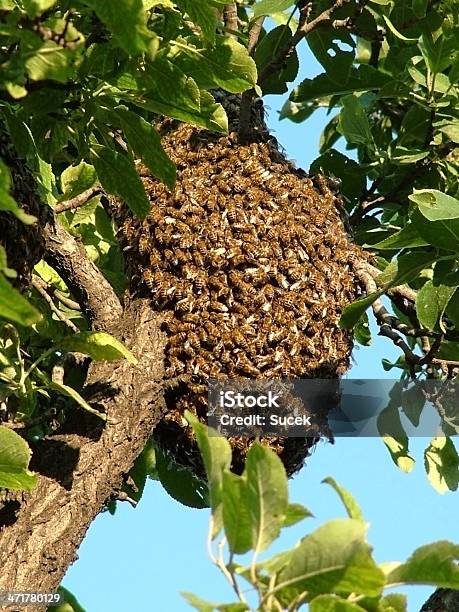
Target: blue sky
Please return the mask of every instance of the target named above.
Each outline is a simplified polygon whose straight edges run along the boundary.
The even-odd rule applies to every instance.
[[[69,570],[62,584],[75,593],[88,612],[124,612],[132,610],[147,610],[157,612],[183,612],[191,609],[181,597],[179,591],[191,591],[207,600],[221,603],[235,600],[224,578],[208,559],[206,552],[206,540],[209,516],[208,510],[196,510],[183,507],[168,496],[157,482],[149,481],[139,507],[133,509],[127,504],[120,504],[114,517],[105,512],[94,521],[79,551],[79,559]],[[417,546],[437,540],[446,539],[459,542],[457,493],[437,494],[428,483],[423,468],[423,451],[429,440],[424,438],[411,439],[410,450],[417,462],[414,471],[408,475],[401,472],[393,464],[381,440],[374,438],[338,438],[334,445],[321,442],[301,472],[291,480],[290,501],[302,503],[312,511],[315,517],[285,531],[275,550],[288,548],[304,535],[328,519],[344,516],[344,511],[335,493],[320,481],[331,475],[356,496],[370,525],[369,540],[374,547],[377,561],[404,560]],[[297,125],[287,121],[278,122],[277,113],[286,97],[269,96],[266,100],[270,127],[291,158],[306,170],[317,155],[319,137],[326,121],[325,111],[318,112],[304,124]],[[378,378],[391,376],[381,366],[381,357],[396,358],[398,354],[388,341],[373,334],[372,347],[356,347],[353,354],[355,363],[348,375],[353,378]],[[433,588],[398,589],[409,594],[409,612],[417,612]],[[301,50],[301,78],[323,72],[304,46]]]

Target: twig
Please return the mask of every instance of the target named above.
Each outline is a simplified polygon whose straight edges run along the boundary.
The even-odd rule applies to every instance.
[[[97,185],[86,190],[80,194],[68,200],[61,202],[55,206],[54,211],[57,214],[70,210],[76,209],[81,207],[85,205],[89,200],[97,194],[102,193],[101,186]]]
[[[271,61],[267,63],[258,75],[258,83],[261,84],[265,78],[277,70],[288,59],[302,39],[315,29],[329,24],[333,25],[332,18],[333,14],[336,10],[349,2],[351,0],[336,0],[330,8],[324,11],[311,21],[308,21],[313,4],[309,2],[300,8],[300,15],[297,30],[291,39],[279,49]],[[239,136],[242,140],[247,136],[250,126],[251,107],[253,99],[255,95],[255,89],[250,89],[242,95],[241,101],[239,121]],[[257,21],[252,29],[256,36]],[[249,36],[249,45],[250,43],[250,34]]]
[[[329,24],[333,25],[332,18],[335,11],[351,1],[349,0],[336,0],[332,6],[324,11],[311,21],[307,20],[311,9],[311,4],[307,3],[300,11],[300,17],[298,27],[290,41],[280,49],[276,55],[262,70],[259,77],[260,82],[284,63],[299,43],[305,37],[318,27],[322,27]]]
[[[54,295],[58,301],[59,301],[64,305],[73,310],[81,311],[81,307],[79,303],[69,298],[63,294],[63,293],[56,289],[54,289]]]
[[[125,501],[129,503],[133,508],[137,508],[138,502],[130,497],[127,493],[123,491],[120,491],[116,494],[115,499],[119,501]]]
[[[400,333],[407,335],[417,335],[424,334],[424,330],[413,330],[389,313],[380,299],[376,299],[372,304],[372,308],[377,322],[380,329],[379,335],[389,338],[395,345],[401,349],[410,368],[412,376],[414,376],[414,365],[422,366],[432,362],[433,356],[438,349],[441,343],[441,339],[436,338],[434,343],[428,354],[421,357],[415,354],[401,336]],[[375,292],[377,288],[376,284],[372,275],[361,266],[356,271],[360,279],[364,284],[368,294]]]
[[[230,32],[228,35],[234,38],[237,38],[238,26],[238,19],[236,3],[234,2],[230,2],[224,7],[223,12],[223,20],[226,27]]]
[[[39,277],[37,275],[33,275],[32,280],[32,285],[36,290],[45,300],[48,304],[51,310],[58,318],[61,321],[74,332],[78,334],[79,330],[78,328],[74,323],[68,319],[64,313],[60,311],[58,307],[54,303],[47,291],[49,285]]]
[[[250,29],[248,40],[248,45],[247,49],[249,54],[253,55],[256,46],[262,29],[265,18],[266,17],[262,16],[258,18]]]

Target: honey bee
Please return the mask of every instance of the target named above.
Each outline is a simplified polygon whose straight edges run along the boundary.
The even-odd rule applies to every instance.
[[[259,369],[253,365],[247,357],[243,353],[239,353],[235,364],[236,368],[240,370],[244,374],[249,376],[258,377],[261,373]]]
[[[192,312],[193,310],[194,305],[194,301],[191,296],[187,296],[187,297],[177,301],[175,305],[175,310],[180,313]]]
[[[184,331],[180,331],[174,335],[169,338],[169,345],[172,347],[182,346],[186,340],[187,338],[187,333]]]
[[[157,207],[156,206],[152,206],[148,214],[147,218],[152,220],[154,224],[158,224],[162,223],[163,219],[163,214],[161,210]]]
[[[226,313],[228,312],[228,307],[222,303],[217,300],[210,300],[209,305],[210,310],[213,310],[217,312]]]
[[[287,308],[292,309],[296,306],[296,301],[295,297],[291,294],[287,294],[281,297],[282,304]]]
[[[142,278],[145,283],[149,289],[154,289],[155,286],[157,282],[156,279],[156,274],[154,273],[149,269],[145,269],[142,273]]]
[[[154,272],[159,272],[162,266],[162,261],[157,252],[152,251],[150,254],[150,269]]]

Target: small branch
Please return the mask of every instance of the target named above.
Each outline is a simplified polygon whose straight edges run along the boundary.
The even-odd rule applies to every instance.
[[[130,497],[129,497],[127,493],[123,491],[119,491],[116,495],[115,500],[128,502],[133,508],[137,508],[138,502]]]
[[[58,221],[46,225],[43,231],[46,249],[45,256],[46,262],[54,268],[64,280],[88,317],[93,329],[99,329],[110,326],[122,315],[122,306],[113,288],[94,263],[88,258],[83,244],[65,230]]]
[[[102,192],[100,185],[96,185],[86,190],[80,194],[66,201],[61,202],[55,206],[54,211],[57,214],[61,213],[65,211],[79,208],[83,206],[93,197],[98,194]]]
[[[315,29],[327,25],[333,25],[332,17],[335,11],[351,1],[349,0],[336,0],[332,6],[324,11],[311,21],[309,21],[309,16],[312,4],[308,2],[300,11],[300,16],[297,30],[289,42],[281,48],[273,59],[263,69],[259,77],[259,82],[262,82],[264,78],[281,66],[290,55],[302,39],[306,37]]]
[[[271,61],[267,63],[258,75],[258,83],[262,84],[263,80],[268,76],[279,69],[290,56],[300,41],[315,29],[329,24],[333,25],[332,17],[335,11],[349,2],[351,0],[336,0],[332,7],[324,11],[311,21],[308,21],[313,4],[309,2],[300,8],[300,16],[297,30],[291,39],[280,48]],[[242,140],[247,136],[250,126],[251,107],[255,93],[254,88],[243,93],[241,100],[239,123],[239,136]],[[251,52],[255,47],[263,22],[259,26],[257,19],[249,35],[249,47]],[[252,45],[250,38],[253,34],[254,43]]]
[[[48,304],[51,310],[58,318],[61,321],[70,329],[75,333],[78,333],[79,331],[78,327],[71,321],[67,318],[65,314],[59,310],[59,309],[54,303],[51,297],[47,292],[48,284],[35,274],[32,277],[32,285],[37,292],[43,297]]]
[[[248,45],[247,49],[249,54],[253,55],[256,46],[258,42],[259,37],[262,30],[265,18],[263,15],[262,17],[258,18],[253,25],[250,30],[248,40]]]
[[[223,20],[226,28],[231,32],[233,32],[228,35],[234,38],[237,38],[238,26],[238,19],[236,3],[234,2],[230,2],[224,7],[223,14]]]
[[[71,299],[66,296],[61,292],[59,290],[55,289],[54,291],[54,295],[58,301],[59,301],[64,305],[72,310],[81,311],[81,307],[79,303]]]
[[[389,313],[379,298],[373,302],[372,308],[377,322],[380,329],[379,335],[389,338],[394,344],[401,349],[405,356],[406,361],[410,367],[412,375],[414,375],[414,365],[421,366],[435,362],[435,355],[440,346],[443,336],[435,337],[435,341],[427,354],[422,357],[415,354],[403,339],[400,334],[413,337],[420,336],[432,335],[431,330],[413,329],[411,328]],[[364,265],[356,269],[358,276],[365,286],[366,290],[368,294],[373,293],[377,290],[377,286],[372,275],[371,275]]]

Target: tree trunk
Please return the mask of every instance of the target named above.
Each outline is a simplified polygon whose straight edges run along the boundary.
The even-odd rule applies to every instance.
[[[7,502],[0,516],[0,556],[2,563],[0,590],[32,590],[51,591],[57,589],[68,567],[76,558],[76,552],[89,526],[110,496],[120,488],[123,478],[146,443],[162,413],[163,338],[146,299],[132,303],[110,331],[126,344],[140,361],[136,367],[125,361],[94,363],[89,370],[87,389],[103,389],[103,394],[97,403],[107,411],[106,427],[101,428],[97,418],[80,417],[87,426],[68,426],[40,442],[35,450],[32,468],[40,473],[38,485],[34,491]]]

